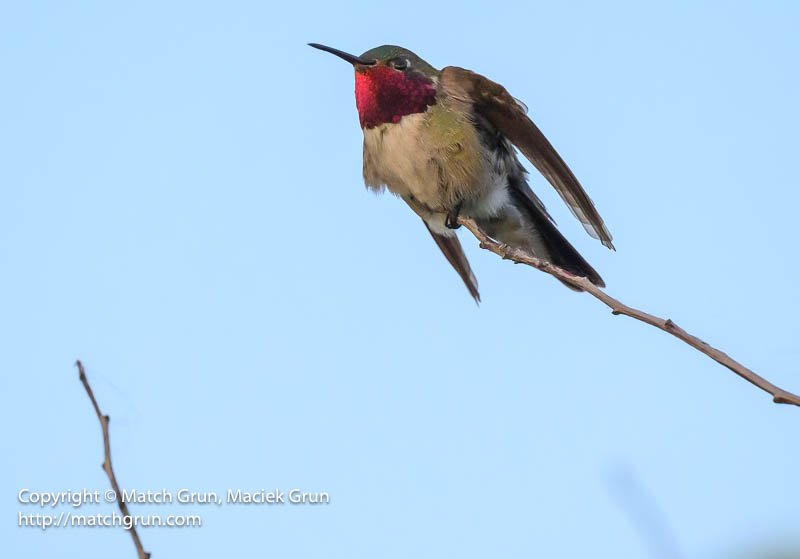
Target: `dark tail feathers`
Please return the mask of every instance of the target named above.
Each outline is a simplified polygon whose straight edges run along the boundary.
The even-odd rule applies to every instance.
[[[592,283],[600,287],[605,287],[604,281],[596,271],[578,252],[558,230],[542,206],[534,197],[532,191],[530,196],[521,188],[515,188],[510,184],[509,192],[518,211],[530,219],[531,223],[536,230],[545,246],[548,253],[548,260],[554,264],[575,275],[586,277]],[[582,290],[563,282],[569,287],[578,291]]]

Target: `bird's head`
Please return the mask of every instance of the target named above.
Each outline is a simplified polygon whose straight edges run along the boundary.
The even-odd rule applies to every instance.
[[[333,48],[310,42],[312,47],[329,52],[352,64],[355,70],[355,92],[357,107],[362,128],[373,128],[385,123],[397,123],[406,115],[424,112],[430,106],[436,104],[436,82],[440,72],[410,51],[399,46],[385,45],[369,50],[358,57]]]

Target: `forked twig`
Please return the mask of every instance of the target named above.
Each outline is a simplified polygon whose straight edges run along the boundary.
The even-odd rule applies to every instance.
[[[114,490],[119,508],[124,518],[130,518],[130,513],[126,503],[124,502],[120,487],[117,481],[112,467],[110,446],[109,429],[108,425],[110,420],[109,416],[101,413],[100,409],[92,390],[88,382],[83,365],[80,360],[76,360],[76,365],[79,371],[79,377],[90,399],[101,425],[103,438],[104,454],[104,461],[101,466],[109,478],[113,490]],[[130,532],[137,551],[139,559],[149,559],[151,554],[145,551],[135,527],[131,522]]]
[[[482,231],[474,220],[464,217],[459,217],[459,222],[472,232],[479,241],[481,247],[509,260],[528,265],[582,289],[609,307],[614,315],[625,315],[660,329],[683,341],[729,369],[746,380],[772,396],[774,403],[800,405],[800,397],[776,386],[733,359],[725,353],[715,348],[679,327],[670,319],[663,319],[628,306],[615,299],[593,284],[586,278],[574,275],[550,263],[535,257],[527,252],[495,241]]]

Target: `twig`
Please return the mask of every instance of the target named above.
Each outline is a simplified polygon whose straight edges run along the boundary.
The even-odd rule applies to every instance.
[[[666,559],[680,559],[684,557],[674,533],[670,526],[666,515],[655,498],[646,489],[632,470],[625,468],[617,468],[608,479],[607,487],[610,494],[618,504],[642,540],[651,557]]]
[[[79,377],[90,399],[101,425],[103,437],[104,453],[104,461],[101,466],[109,478],[113,490],[114,490],[119,508],[124,518],[130,518],[130,513],[126,503],[124,502],[121,491],[112,467],[110,445],[109,431],[108,424],[109,426],[110,417],[101,413],[99,406],[87,379],[83,365],[80,360],[76,360],[76,365],[79,371]],[[145,551],[135,527],[131,522],[131,526],[130,531],[139,559],[149,559],[151,554]]]
[[[671,319],[663,319],[628,306],[615,299],[593,284],[586,278],[574,275],[550,263],[537,258],[524,251],[495,241],[480,229],[474,220],[464,217],[459,217],[459,222],[472,232],[479,241],[481,247],[509,260],[528,265],[582,289],[609,307],[614,315],[625,315],[658,328],[676,337],[729,369],[746,380],[772,396],[774,403],[800,405],[800,397],[776,386],[722,352],[677,326]]]

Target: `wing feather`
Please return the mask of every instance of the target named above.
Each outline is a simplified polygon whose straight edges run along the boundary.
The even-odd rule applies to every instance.
[[[487,120],[512,143],[516,146],[556,190],[575,216],[583,225],[589,235],[600,240],[607,247],[613,250],[612,237],[592,201],[569,168],[544,135],[526,114],[525,107],[508,93],[504,87],[478,74],[462,68],[452,66],[442,69],[441,86],[448,95],[472,104],[474,110]]]
[[[454,235],[450,236],[438,234],[422,219],[434,240],[450,264],[458,273],[468,290],[471,296],[475,299],[476,303],[480,303],[480,298],[477,281],[472,271],[468,260],[459,241],[458,237]]]

